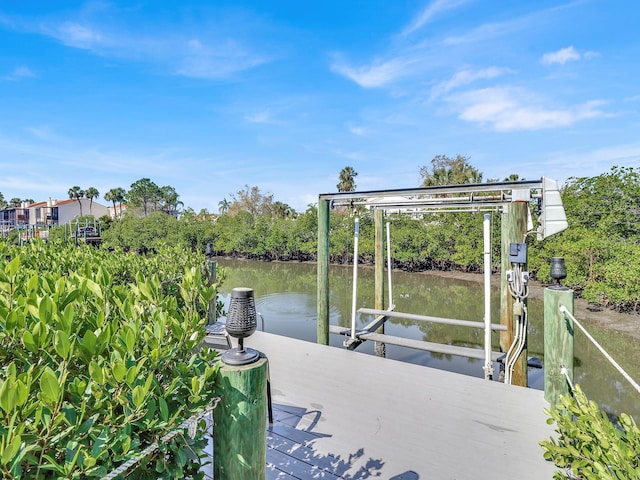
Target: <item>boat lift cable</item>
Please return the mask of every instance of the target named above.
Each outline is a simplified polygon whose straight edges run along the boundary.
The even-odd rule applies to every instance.
[[[565,317],[571,319],[575,325],[577,325],[584,334],[613,366],[634,388],[640,394],[640,386],[611,356],[588,332],[584,327],[569,311],[564,305],[560,305],[559,310]]]

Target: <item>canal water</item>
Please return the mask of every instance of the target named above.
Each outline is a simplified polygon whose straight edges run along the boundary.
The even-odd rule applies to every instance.
[[[242,260],[218,259],[218,265],[223,267],[226,276],[220,292],[227,306],[231,289],[240,286],[254,288],[257,311],[264,317],[264,331],[312,342],[316,342],[317,294],[316,264],[292,262],[262,262]],[[426,273],[410,273],[393,271],[393,294],[396,311],[400,312],[477,321],[482,321],[484,308],[483,283],[478,281],[452,278]],[[590,399],[595,400],[609,414],[629,413],[638,421],[640,417],[640,396],[577,328],[575,338],[575,382],[580,384]],[[385,324],[385,333],[408,338],[468,347],[483,348],[483,330],[393,318]],[[640,380],[640,340],[599,325],[594,317],[599,314],[586,312],[584,318],[577,317],[586,327],[590,333],[636,381]],[[482,360],[433,353],[387,345],[387,357],[393,359],[478,377],[484,377]],[[352,266],[330,266],[330,323],[350,329],[352,302]],[[539,295],[532,295],[528,302],[529,318],[528,356],[534,356],[543,361],[543,303]],[[374,308],[374,281],[372,268],[360,267],[358,275],[357,307]],[[529,387],[543,389],[543,370],[529,369]],[[499,290],[495,287],[492,292],[492,323],[499,323]],[[356,351],[373,355],[373,342],[365,342]],[[331,334],[330,344],[341,349],[343,337]],[[361,327],[371,320],[372,316],[358,315],[357,326]],[[494,332],[492,341],[494,352],[499,350],[499,335]],[[348,364],[344,373],[348,376]],[[498,371],[498,363],[493,366]]]

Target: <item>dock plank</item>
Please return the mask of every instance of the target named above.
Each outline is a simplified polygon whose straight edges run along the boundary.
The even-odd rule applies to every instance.
[[[256,331],[244,344],[264,352],[269,360],[276,420],[270,431],[271,441],[268,456],[268,478],[333,478],[444,479],[532,479],[551,478],[556,468],[544,459],[538,442],[554,434],[542,410],[547,407],[542,392],[396,361]]]

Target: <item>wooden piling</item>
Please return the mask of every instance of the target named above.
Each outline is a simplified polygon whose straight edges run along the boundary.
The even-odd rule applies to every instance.
[[[561,395],[569,393],[570,387],[566,377],[562,372],[562,367],[566,368],[569,379],[573,384],[574,334],[573,321],[565,316],[559,309],[562,304],[572,315],[574,310],[574,291],[568,288],[549,287],[544,290],[544,397],[552,405],[558,403]]]
[[[329,201],[320,199],[318,205],[317,273],[317,343],[325,345],[329,345],[329,223],[330,219],[329,214]]]
[[[512,268],[509,258],[510,243],[523,243],[527,230],[528,202],[514,202],[507,205],[502,217],[501,230],[501,299],[500,308],[500,323],[507,326],[507,332],[500,332],[500,344],[503,352],[507,352],[514,339],[517,319],[514,313],[514,300],[509,291],[505,273]],[[516,361],[511,381],[512,385],[528,386],[527,355],[528,357],[527,344],[525,341],[524,349]],[[523,270],[527,270],[525,265]]]
[[[385,290],[384,285],[385,281],[384,274],[385,267],[384,244],[384,211],[378,208],[374,213],[375,239],[375,264],[374,299],[375,309],[383,310],[385,308],[384,303],[384,298]],[[384,343],[376,341],[374,349],[377,356],[382,357],[386,357],[386,347]],[[384,335],[384,323],[375,331]]]
[[[259,360],[248,365],[236,366],[222,364],[218,372],[217,385],[221,401],[214,410],[214,479],[219,480],[266,480],[266,443],[267,383],[268,367],[266,358],[262,355]]]

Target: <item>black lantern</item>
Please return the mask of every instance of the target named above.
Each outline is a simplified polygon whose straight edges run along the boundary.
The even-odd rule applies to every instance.
[[[207,260],[211,260],[213,258],[214,254],[212,246],[212,243],[207,243],[205,252],[205,256]]]
[[[550,267],[550,277],[556,281],[555,285],[550,286],[550,288],[555,289],[564,289],[568,288],[562,285],[561,284],[561,280],[567,277],[567,271],[563,257],[552,257]]]
[[[232,290],[228,313],[226,323],[226,330],[229,335],[238,339],[238,347],[225,351],[222,356],[222,361],[227,364],[234,365],[244,365],[257,361],[259,357],[259,353],[255,350],[249,348],[245,349],[242,340],[255,332],[257,325],[257,315],[255,307],[254,292],[252,288],[239,287]]]

